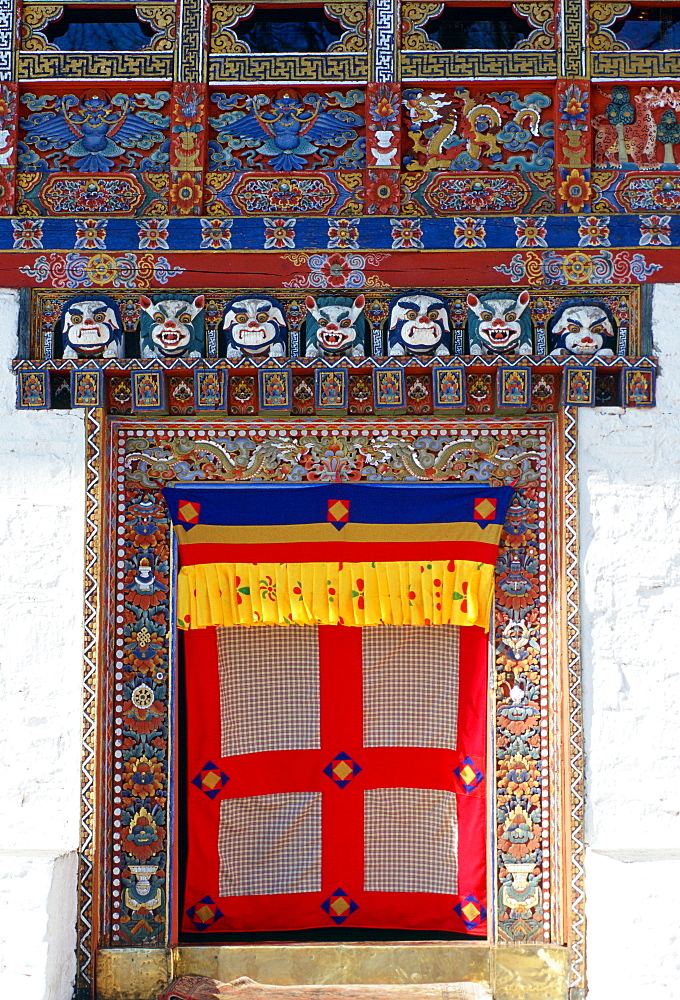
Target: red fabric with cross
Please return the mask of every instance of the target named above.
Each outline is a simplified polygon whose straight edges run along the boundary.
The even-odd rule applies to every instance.
[[[486,740],[488,636],[479,628],[382,626],[366,629],[332,626],[210,629],[187,632],[185,641],[188,766],[188,853],[182,925],[183,932],[215,934],[243,931],[279,931],[336,926],[486,934]],[[257,651],[244,657],[260,680],[234,674],[251,644]],[[231,641],[239,644],[239,658],[229,652]]]

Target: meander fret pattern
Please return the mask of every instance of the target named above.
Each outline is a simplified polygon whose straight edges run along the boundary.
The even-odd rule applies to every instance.
[[[147,78],[172,79],[175,58],[173,52],[119,53],[80,53],[46,52],[21,52],[18,57],[18,78],[24,80],[65,78],[102,80]]]
[[[205,74],[205,55],[202,44],[204,34],[205,0],[181,0],[179,22],[180,26],[179,41],[177,49],[178,79],[184,82],[195,83],[203,82]]]
[[[616,79],[623,78],[645,80],[677,80],[680,75],[680,53],[672,52],[602,52],[598,51],[591,54],[592,77],[606,79]]]
[[[11,0],[1,0],[0,5],[0,80],[7,81],[12,80],[13,61],[14,57],[13,42],[15,15],[15,3]]]
[[[494,53],[496,52],[402,52],[400,59],[402,81],[437,80],[498,79],[557,77],[557,53],[548,51],[532,52],[523,51]]]
[[[369,60],[367,53],[355,52],[334,54],[244,55],[212,55],[209,60],[210,82],[259,83],[263,80],[274,82],[312,83],[331,82],[342,84],[367,81]]]
[[[579,0],[564,0],[564,22],[565,28],[563,32],[562,43],[563,60],[562,73],[564,77],[574,79],[583,78],[586,74],[586,48],[584,43],[585,27],[585,7]]]

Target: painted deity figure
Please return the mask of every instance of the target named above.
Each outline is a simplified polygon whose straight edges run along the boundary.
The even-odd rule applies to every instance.
[[[62,357],[67,358],[92,358],[96,357],[119,358],[124,356],[122,323],[118,306],[114,299],[101,295],[94,299],[72,298],[63,305],[61,316],[62,342]]]
[[[451,336],[448,310],[444,299],[436,295],[414,292],[409,294],[394,297],[390,302],[389,313],[388,355],[407,355],[434,354],[440,356],[451,354]]]
[[[226,345],[226,357],[237,358],[243,356],[265,356],[282,357],[286,355],[286,322],[281,302],[268,296],[234,298],[226,305],[222,325],[223,334]]]
[[[609,307],[599,300],[577,299],[563,303],[548,323],[549,350],[551,354],[569,353],[580,356],[591,357],[613,356],[616,352],[617,342],[617,323]]]
[[[515,297],[510,293],[496,291],[477,296],[473,292],[467,295],[469,354],[474,355],[496,354],[505,355],[529,355],[533,351],[531,316],[527,309],[530,299],[528,291],[522,291]]]
[[[187,357],[199,357],[203,355],[204,337],[203,310],[206,298],[201,294],[192,299],[163,297],[155,301],[144,295],[140,295],[141,310],[141,328],[140,333],[142,358]]]
[[[353,301],[341,296],[328,296],[317,299],[308,295],[305,301],[307,309],[306,326],[306,344],[305,357],[329,356],[346,356],[359,357],[365,355],[365,320],[364,313],[365,297],[361,293]]]

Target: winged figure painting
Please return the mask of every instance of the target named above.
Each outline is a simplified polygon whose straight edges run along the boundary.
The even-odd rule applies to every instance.
[[[61,149],[69,156],[77,158],[74,165],[77,170],[85,172],[109,172],[115,165],[114,157],[124,154],[127,148],[138,146],[148,149],[154,143],[164,141],[162,126],[165,120],[162,116],[145,112],[146,117],[133,111],[136,99],[126,95],[118,95],[112,100],[102,93],[94,93],[80,99],[70,94],[56,100],[53,109],[39,112],[20,120],[24,143],[34,145],[38,150]]]
[[[264,105],[256,99],[249,101],[249,111],[234,120],[234,114],[226,114],[210,121],[218,131],[218,141],[235,150],[244,146],[256,147],[257,155],[268,159],[267,168],[284,171],[301,169],[308,165],[307,158],[324,146],[342,147],[357,140],[356,129],[364,125],[364,120],[352,112],[342,109],[327,110],[327,102],[319,95],[308,95],[304,101],[293,91],[282,91]]]

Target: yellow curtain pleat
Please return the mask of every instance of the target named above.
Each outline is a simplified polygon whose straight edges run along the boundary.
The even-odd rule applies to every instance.
[[[180,569],[177,590],[178,626],[183,629],[238,625],[338,624],[364,626],[384,624],[431,625],[437,624],[478,625],[488,631],[494,583],[494,567],[489,564],[463,560],[428,562],[328,563],[224,563],[191,565]]]

